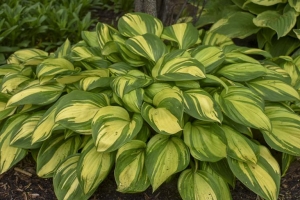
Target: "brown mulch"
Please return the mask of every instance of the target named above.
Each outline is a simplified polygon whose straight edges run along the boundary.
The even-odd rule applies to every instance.
[[[43,179],[38,177],[35,172],[35,162],[29,157],[27,157],[19,163],[13,168],[0,176],[0,200],[56,200],[56,198],[53,190],[52,179]],[[91,200],[181,200],[180,196],[177,190],[177,184],[176,177],[171,181],[162,185],[158,190],[152,193],[150,186],[144,193],[130,194],[125,194],[117,192],[112,171],[105,181],[101,183],[98,189],[90,199]],[[285,177],[282,178],[279,200],[300,200],[300,160],[296,160],[291,166]],[[236,186],[232,193],[233,200],[258,200],[257,195],[250,191],[241,183],[238,181]]]

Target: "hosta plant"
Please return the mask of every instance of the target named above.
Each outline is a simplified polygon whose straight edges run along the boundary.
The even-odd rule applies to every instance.
[[[36,159],[36,169],[39,176],[45,178],[53,177],[54,190],[58,199],[88,199],[113,169],[118,191],[132,193],[145,191],[151,185],[154,192],[167,180],[179,173],[178,189],[182,199],[231,199],[229,187],[234,187],[236,178],[264,199],[273,200],[277,199],[279,192],[280,178],[286,171],[293,158],[300,155],[300,129],[299,102],[300,82],[299,75],[300,57],[292,58],[287,56],[273,57],[266,51],[237,46],[227,37],[210,32],[199,31],[189,23],[175,24],[164,28],[159,19],[140,13],[129,13],[120,18],[117,29],[102,23],[97,24],[96,31],[90,32],[86,31],[82,32],[82,41],[72,46],[68,40],[55,52],[50,54],[36,49],[17,50],[0,69],[1,81],[1,91],[0,172],[4,173],[29,153]],[[281,152],[281,168],[271,153],[275,150]],[[259,55],[262,59],[257,61],[252,55]]]
[[[212,24],[210,31],[222,34],[232,38],[244,38],[254,34],[256,34],[259,47],[269,51],[273,56],[290,55],[296,50],[298,50],[297,55],[299,55],[300,39],[300,20],[299,16],[300,12],[300,0],[215,0],[213,1],[207,1],[199,21],[197,22],[196,26],[201,27],[208,24]]]

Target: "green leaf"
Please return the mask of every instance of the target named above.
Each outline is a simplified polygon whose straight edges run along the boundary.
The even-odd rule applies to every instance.
[[[88,44],[88,46],[92,47],[96,47],[100,46],[98,44],[98,36],[99,36],[96,31],[82,31],[81,34],[82,39]]]
[[[280,183],[280,169],[278,164],[276,160],[272,156],[268,149],[264,146],[260,146],[260,155],[257,163],[256,164],[248,162],[241,162],[236,160],[229,157],[227,158],[230,167],[235,176],[245,185],[251,190],[263,198],[267,200],[277,200],[278,198]]]
[[[221,199],[225,197],[223,195],[221,198],[221,193],[219,185],[215,177],[208,173],[208,172],[201,170],[194,171],[190,169],[187,169],[180,174],[178,181],[178,190],[183,200],[188,200],[195,199],[199,200],[214,199]]]
[[[225,56],[221,48],[215,46],[211,46],[201,45],[193,50],[191,55],[192,55],[193,58],[197,59],[200,63],[204,65],[206,73],[209,73],[213,71],[219,67],[223,62],[225,60]]]
[[[27,65],[37,65],[41,62],[48,57],[48,53],[44,51],[37,49],[23,49],[15,52],[8,58],[8,62],[9,61],[13,59],[16,59],[20,64]]]
[[[213,25],[210,29],[210,31],[221,34],[228,36],[226,37],[234,38],[238,38],[242,39],[247,37],[258,32],[259,28],[254,25],[253,23],[254,15],[251,14],[246,12],[242,12],[236,11],[226,17],[223,18],[214,23]]]
[[[148,14],[142,13],[127,13],[118,20],[118,29],[120,33],[124,36],[129,37],[133,37],[138,35],[142,35],[148,33],[153,34],[159,37],[160,37],[161,34],[163,30],[163,26],[162,22],[158,19]]]
[[[263,131],[263,135],[265,140],[268,144],[270,146],[278,151],[279,151],[293,155],[298,156],[300,155],[300,116],[293,112],[288,108],[280,104],[274,104],[266,106],[265,111],[266,115],[268,116],[270,120],[273,128],[269,131]]]
[[[65,57],[70,54],[71,50],[71,44],[69,40],[67,38],[66,40],[61,46],[57,48],[56,52],[53,54],[55,54],[55,58],[61,58]]]
[[[257,15],[257,17],[253,19],[253,22],[256,26],[261,27],[267,27],[277,32],[278,39],[281,37],[286,36],[292,29],[295,25],[297,20],[297,14],[294,9],[290,9],[290,10],[282,14],[281,14],[276,11],[266,11]]]
[[[139,113],[141,112],[141,108],[142,104],[144,101],[143,99],[144,95],[144,90],[140,88],[133,90],[123,96],[123,99],[122,99],[126,107],[129,111]]]
[[[249,88],[253,89],[253,91],[257,93],[261,96],[262,96],[264,100],[276,102],[285,101],[291,101],[300,100],[299,94],[298,93],[293,87],[286,83],[280,80],[273,80],[257,79],[246,83]]]
[[[140,130],[143,124],[143,120],[140,114],[134,113],[131,118],[127,110],[122,107],[116,106],[105,106],[107,107],[100,108],[94,117],[92,121],[92,134],[94,142],[98,152],[110,152],[114,151],[122,146],[127,142],[133,139],[137,134]]]
[[[116,157],[116,164],[114,174],[117,185],[118,186],[117,191],[125,193],[125,192],[129,193],[136,192],[142,192],[146,190],[149,186],[150,182],[147,176],[145,165],[145,155],[146,145],[144,142],[137,140],[132,140],[121,147],[118,151]]]
[[[282,153],[281,166],[282,176],[283,178],[286,174],[290,166],[296,159],[296,157],[292,155],[286,153]]]
[[[243,87],[233,86],[229,86],[227,92],[223,90],[220,96],[215,98],[221,107],[224,114],[234,121],[243,125],[248,126],[254,128],[266,130],[271,130],[271,124],[268,118],[264,113],[264,101],[260,97],[253,93],[250,89]]]
[[[218,74],[227,78],[233,81],[235,81],[242,82],[251,80],[262,76],[266,73],[266,68],[259,64],[249,63],[235,63],[237,64],[232,64],[223,66],[222,68],[217,71],[217,75]]]
[[[131,38],[126,41],[126,47],[131,51],[137,55],[144,57],[149,60],[156,62],[165,54],[167,53],[167,49],[165,45],[161,39],[158,36],[148,33],[147,34],[141,35],[136,36]]]
[[[300,11],[300,2],[297,0],[288,0],[289,5],[295,9],[299,14]]]
[[[144,119],[156,132],[169,135],[174,134],[182,130],[183,109],[183,102],[181,92],[176,89],[164,89],[159,92],[154,96],[153,100],[153,104],[155,107],[147,103],[143,103],[141,110],[141,113]]]
[[[281,3],[285,3],[287,1],[285,0],[249,0],[252,2],[256,4],[265,6],[269,6]]]
[[[245,136],[241,134],[240,133],[229,126],[225,125],[222,125],[222,129],[227,141],[227,155],[232,158],[239,161],[246,162],[256,163],[258,159],[259,151],[259,146],[257,145]]]
[[[151,138],[147,145],[145,165],[146,165],[147,173],[151,183],[154,192],[163,182],[164,182],[172,175],[183,170],[188,166],[190,159],[190,155],[188,149],[185,145],[182,140],[176,137],[169,136],[158,134]]]
[[[98,40],[98,44],[99,44],[101,51],[104,48],[105,44],[111,41],[113,41],[112,35],[115,31],[116,32],[118,31],[116,30],[110,26],[106,24],[98,22],[96,26],[96,31]]]
[[[59,133],[56,134],[51,137],[46,141],[44,141],[39,151],[37,158],[37,163],[36,167],[37,175],[40,177],[46,178],[53,177],[54,173],[58,170],[57,169],[63,162],[68,156],[75,154],[78,150],[80,146],[81,142],[81,140],[79,136],[72,137],[68,139],[65,139],[63,134]]]
[[[14,114],[14,113],[17,108],[16,106],[7,106],[7,101],[8,101],[10,96],[3,93],[0,93],[0,120],[4,119]]]
[[[76,200],[88,200],[91,195],[92,194],[85,195],[87,194],[84,194],[82,189],[80,186],[79,181],[77,177],[76,171],[78,164],[79,156],[77,153],[66,158],[59,166],[57,170],[54,175],[53,180],[54,191],[56,196],[59,200],[71,199]]]
[[[10,145],[11,136],[12,136],[11,132],[13,131],[17,131],[21,124],[27,117],[29,115],[14,115],[5,121],[1,128],[0,135],[0,174],[2,174],[7,171],[13,166],[25,157],[27,153],[27,151],[21,148],[15,147]]]
[[[76,169],[77,175],[79,182],[84,194],[88,195],[92,195],[98,187],[102,181],[106,178],[110,171],[114,163],[115,158],[114,153],[109,153],[97,152],[92,139],[91,137],[90,139],[81,152],[77,167]]]
[[[261,63],[257,60],[251,57],[239,52],[230,52],[225,54],[226,57],[225,62],[228,63],[234,64],[241,63],[248,63],[259,64]]]
[[[57,100],[63,91],[63,90],[65,86],[59,83],[47,85],[40,85],[36,82],[32,82],[33,84],[25,88],[11,97],[7,103],[7,106],[23,105],[27,104],[42,105],[46,105],[51,103]]]
[[[186,49],[192,46],[197,42],[199,37],[198,30],[190,23],[181,23],[179,24],[175,24],[171,26],[165,27],[161,36],[162,39],[164,39],[172,41],[177,42],[179,46],[179,49]]]
[[[170,59],[167,59],[170,57],[166,56],[158,60],[158,61],[152,70],[152,75],[156,80],[161,81],[182,81],[197,80],[205,78],[205,70],[203,65],[197,60],[193,58],[182,57],[178,57]]]
[[[217,124],[211,123],[204,123],[198,120],[191,123],[189,122],[185,124],[183,133],[184,135],[184,140],[185,144],[189,147],[191,155],[195,158],[201,161],[215,162],[221,159],[226,157],[226,145],[223,141],[220,132],[223,132],[221,128]]]
[[[98,111],[102,107],[109,105],[109,99],[106,94],[98,93],[94,93],[82,91],[77,91],[75,90],[70,93],[64,96],[60,99],[58,104],[56,110],[55,122],[67,128],[79,133],[84,134],[91,134],[92,130],[91,129],[91,123],[94,116]]]
[[[184,112],[195,118],[200,120],[207,121],[217,122],[221,123],[223,118],[221,110],[219,106],[215,101],[210,95],[209,93],[202,89],[191,89],[183,92],[184,105],[185,109]]]

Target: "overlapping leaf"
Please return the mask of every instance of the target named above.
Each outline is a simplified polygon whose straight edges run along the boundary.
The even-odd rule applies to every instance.
[[[53,176],[57,169],[63,162],[68,156],[75,154],[78,150],[80,146],[81,142],[81,140],[79,136],[72,137],[68,139],[65,139],[63,134],[59,133],[57,133],[57,134],[53,136],[47,141],[43,142],[43,143],[39,151],[37,158],[37,169],[36,169],[38,177],[45,177],[43,178],[51,177]]]
[[[138,35],[142,35],[148,33],[155,35],[159,37],[160,37],[161,34],[163,30],[163,25],[161,21],[159,19],[155,18],[148,14],[142,13],[130,13],[126,14],[118,20],[118,29],[120,33],[124,36],[129,37],[133,37]]]
[[[21,74],[7,73],[3,78],[1,82],[1,92],[4,93],[10,94],[14,94],[21,90],[23,85],[29,82],[30,80],[30,78]]]
[[[186,49],[192,46],[197,42],[199,37],[198,30],[190,23],[182,23],[178,24],[175,24],[171,26],[165,27],[161,36],[162,39],[164,39],[177,42],[179,47],[179,49]]]
[[[55,122],[67,128],[79,133],[86,134],[91,134],[91,122],[94,116],[98,111],[102,107],[109,105],[109,99],[106,94],[100,93],[94,93],[82,91],[77,91],[75,90],[65,96],[59,100],[59,104],[57,106],[56,111]]]
[[[76,168],[77,175],[79,182],[84,194],[89,195],[93,194],[96,189],[97,189],[99,185],[106,177],[110,171],[114,163],[114,153],[111,153],[97,152],[92,139],[91,137],[90,139],[81,152],[77,167]]]
[[[221,123],[223,118],[221,110],[219,106],[215,101],[210,95],[209,93],[202,89],[190,89],[192,90],[187,90],[183,92],[184,105],[185,109],[184,112],[185,112],[195,118],[200,120],[209,121],[213,121]]]
[[[177,89],[164,89],[159,92],[154,96],[153,100],[153,104],[155,107],[147,103],[143,103],[141,110],[141,113],[144,119],[156,132],[169,135],[170,134],[174,134],[182,130],[183,106],[183,102],[181,94]]]
[[[228,162],[231,169],[235,176],[245,185],[254,192],[265,199],[270,200],[277,200],[278,198],[280,183],[280,169],[278,164],[276,160],[272,156],[268,149],[264,146],[260,146],[260,155],[258,160],[256,164],[249,162],[244,162],[238,161],[229,157],[228,158]]]
[[[183,141],[177,137],[168,136],[160,134],[157,134],[151,138],[151,139],[147,144],[146,154],[146,158],[145,162],[148,176],[150,180],[153,190],[154,191],[173,174],[179,172],[183,170],[188,166],[190,159],[190,155],[188,149],[185,145]]]
[[[155,35],[148,33],[147,34],[135,36],[136,37],[132,37],[126,41],[126,46],[130,51],[151,61],[157,62],[159,58],[161,58],[166,52],[167,54],[167,49],[165,45],[159,37]]]
[[[208,73],[212,72],[214,70],[220,66],[223,62],[225,60],[225,56],[221,48],[215,46],[211,46],[201,45],[193,50],[192,53],[192,57],[196,59],[205,67],[205,71]]]
[[[53,180],[54,190],[55,194],[58,199],[59,200],[71,199],[78,200],[87,200],[91,195],[92,194],[85,195],[87,194],[84,194],[82,189],[80,186],[79,181],[77,177],[76,171],[78,164],[79,156],[77,153],[66,158],[59,166],[57,170],[54,175]]]
[[[266,69],[262,65],[253,63],[235,63],[237,64],[233,64],[227,65],[223,67],[217,71],[218,74],[227,78],[234,81],[247,81],[263,76],[266,72],[265,73]]]
[[[95,145],[98,152],[111,152],[119,148],[124,144],[134,138],[140,130],[143,124],[143,120],[140,114],[135,113],[131,118],[129,114],[124,108],[117,106],[105,106],[107,107],[100,108],[94,117],[92,121],[92,134]]]
[[[14,114],[15,110],[16,110],[16,106],[7,106],[7,101],[8,101],[10,96],[2,93],[0,93],[0,120],[4,119]]]
[[[180,195],[181,196],[183,200],[198,199],[198,200],[213,199],[220,199],[225,197],[223,195],[221,198],[221,193],[219,185],[215,178],[212,175],[205,171],[201,170],[194,171],[190,169],[187,169],[181,173],[179,178],[178,181],[178,188]]]
[[[270,120],[273,128],[269,131],[263,131],[263,135],[268,145],[277,150],[286,153],[293,155],[298,156],[300,155],[300,116],[295,113],[290,109],[280,104],[274,104],[266,106],[265,111],[266,115],[268,116]]]
[[[29,115],[14,115],[5,121],[5,122],[2,126],[0,133],[0,174],[4,173],[21,160],[26,156],[27,152],[27,151],[21,148],[15,147],[10,145],[11,136],[12,136],[11,132],[13,131],[17,131],[21,124],[27,117]]]
[[[222,129],[227,141],[227,155],[232,158],[239,161],[246,162],[256,163],[258,159],[259,151],[259,146],[243,135],[229,126],[223,124]]]
[[[183,130],[185,144],[189,147],[191,155],[198,160],[203,161],[215,162],[221,159],[226,157],[226,141],[223,141],[222,136],[219,132],[223,132],[221,128],[217,124],[211,123],[204,123],[200,121],[196,121],[192,123],[188,122],[184,127],[184,132]]]
[[[145,165],[145,155],[146,145],[144,142],[137,140],[132,140],[121,147],[118,151],[116,157],[116,165],[114,173],[116,182],[118,187],[117,190],[120,192],[141,192],[145,190],[149,187],[150,183],[149,179],[148,179],[146,170]]]
[[[227,93],[224,89],[220,96],[216,95],[215,94],[215,98],[221,107],[224,114],[234,121],[241,124],[254,128],[266,130],[271,130],[271,124],[268,118],[264,112],[264,101],[258,96],[249,89],[244,87],[233,86],[229,86]]]

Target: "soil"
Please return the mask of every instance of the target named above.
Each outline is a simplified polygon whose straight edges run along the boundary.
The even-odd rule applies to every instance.
[[[16,166],[0,176],[0,200],[56,200],[54,192],[51,178],[47,179],[43,179],[38,177],[35,172],[35,162],[29,157],[27,157],[19,163]],[[144,193],[124,194],[116,191],[117,187],[115,183],[112,171],[106,179],[100,185],[98,189],[90,199],[91,200],[180,200],[181,198],[177,189],[177,177],[175,177],[169,182],[164,184],[153,193],[150,186]],[[300,200],[300,158],[292,164],[287,173],[282,179],[279,197],[279,200]],[[231,189],[233,200],[259,200],[256,194],[247,189],[243,184],[238,181],[237,182],[235,189]]]

